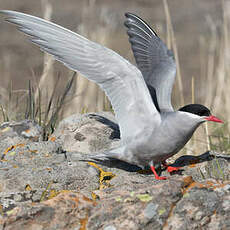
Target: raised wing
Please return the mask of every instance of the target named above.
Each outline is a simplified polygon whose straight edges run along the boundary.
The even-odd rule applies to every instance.
[[[136,15],[129,13],[125,13],[126,18],[125,25],[128,29],[127,31],[136,62],[138,67],[141,71],[155,103],[156,105],[156,99],[154,93],[154,89],[156,92],[156,96],[160,111],[173,111],[171,103],[171,95],[173,84],[175,79],[176,71],[176,66],[173,55],[172,51],[168,50],[166,46],[157,35],[150,27],[149,25]]]
[[[19,30],[29,35],[32,42],[39,46],[42,50],[51,54],[59,61],[63,63],[69,68],[81,73],[90,80],[98,84],[106,93],[110,100],[120,127],[122,141],[127,142],[131,138],[141,131],[157,124],[160,120],[160,116],[152,102],[151,98],[141,73],[137,68],[113,51],[87,39],[69,30],[48,21],[29,15],[13,11],[0,11],[0,13],[6,15],[6,20],[18,26]]]

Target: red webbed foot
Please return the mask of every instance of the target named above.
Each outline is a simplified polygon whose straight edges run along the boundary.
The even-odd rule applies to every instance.
[[[164,161],[163,163],[162,161],[162,164],[165,168],[166,166],[166,168],[169,173],[173,172],[178,171],[182,168],[180,167],[175,167],[167,165],[168,164]]]
[[[173,172],[178,171],[182,168],[180,167],[175,167],[169,166],[168,165],[167,170],[169,173]]]
[[[168,177],[163,177],[162,175],[162,177],[158,175],[156,171],[154,166],[152,164],[150,167],[152,171],[155,176],[155,179],[158,180],[166,180],[167,178]]]

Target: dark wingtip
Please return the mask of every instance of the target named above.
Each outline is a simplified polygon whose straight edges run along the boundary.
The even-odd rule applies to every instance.
[[[124,22],[124,24],[128,29],[130,26],[130,22],[132,22],[132,21],[131,17],[135,16],[135,15],[129,12],[127,12],[123,15],[125,15],[126,19]]]
[[[126,16],[124,17],[129,17],[130,15],[134,15],[132,13],[128,12],[127,11],[124,15]]]
[[[127,12],[124,14],[126,18],[129,18],[134,17],[139,18],[136,14],[129,12]]]
[[[152,32],[156,37],[159,37],[155,31],[149,26],[147,22],[146,22],[141,18],[135,14],[134,13],[126,12],[125,15],[126,19],[127,18],[125,22],[124,23],[125,26],[129,28],[129,25],[133,23],[136,24],[137,22],[146,25],[144,26],[149,28],[147,29]]]

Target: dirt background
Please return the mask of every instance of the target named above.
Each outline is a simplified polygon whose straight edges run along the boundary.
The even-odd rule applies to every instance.
[[[125,12],[132,12],[137,14],[149,23],[163,40],[166,41],[166,25],[165,14],[162,0],[90,0],[50,0],[53,7],[52,21],[86,36],[91,39],[99,42],[116,51],[133,62],[133,58],[125,28],[123,25]],[[185,103],[191,103],[191,79],[194,75],[196,88],[195,93],[196,102],[202,103],[205,93],[205,78],[202,74],[201,46],[200,42],[202,38],[205,42],[210,36],[212,23],[221,28],[222,19],[223,15],[222,10],[222,1],[218,0],[168,0],[169,7],[177,45],[179,54],[180,65],[184,87]],[[7,88],[11,80],[15,89],[25,89],[28,85],[28,79],[36,78],[38,80],[41,75],[43,67],[43,53],[36,47],[25,39],[25,36],[18,32],[14,27],[0,20],[0,73],[1,87]],[[43,10],[41,1],[29,0],[0,0],[0,9],[8,9],[23,12],[41,17]],[[61,72],[63,78],[68,74],[68,70],[61,64],[55,62],[55,73]],[[178,104],[175,96],[178,92],[174,92],[174,104]]]

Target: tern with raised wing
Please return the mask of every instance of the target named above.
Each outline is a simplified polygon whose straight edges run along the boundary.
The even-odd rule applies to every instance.
[[[39,46],[41,50],[53,55],[55,59],[61,62],[69,68],[80,73],[88,79],[96,83],[104,90],[110,101],[114,110],[119,125],[121,136],[121,145],[117,148],[109,150],[103,153],[92,156],[91,159],[118,159],[142,167],[149,166],[154,174],[156,179],[166,179],[166,177],[162,177],[157,174],[155,168],[156,164],[162,163],[168,167],[168,171],[173,170],[165,164],[167,159],[177,153],[189,140],[198,126],[204,122],[208,121],[219,122],[223,122],[211,114],[209,109],[202,105],[198,104],[193,104],[187,105],[174,112],[171,102],[171,94],[176,72],[176,67],[173,54],[150,27],[149,25],[136,15],[130,13],[126,13],[126,18],[125,25],[128,29],[129,40],[137,63],[137,67],[113,51],[82,36],[58,25],[40,18],[19,12],[5,10],[1,10],[0,14],[5,15],[5,20],[18,26],[18,29],[28,35],[33,43]]]

